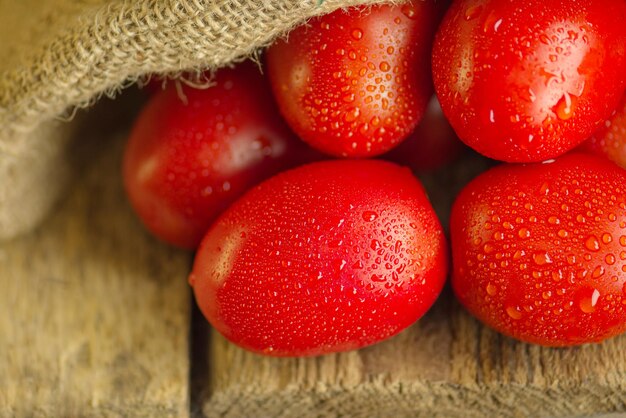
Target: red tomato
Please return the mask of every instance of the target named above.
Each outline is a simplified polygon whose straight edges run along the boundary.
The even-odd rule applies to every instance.
[[[199,248],[190,280],[200,309],[215,328],[233,342],[251,351],[278,356],[317,355],[354,349],[375,343],[396,334],[420,318],[433,303],[442,289],[447,269],[445,239],[442,229],[420,184],[407,169],[384,161],[365,160],[361,161],[330,161],[311,164],[277,175],[253,189],[226,211],[210,229]]]
[[[626,168],[626,96],[625,94],[619,107],[609,119],[605,123],[590,139],[584,142],[580,149],[582,151],[589,151],[609,159],[623,168]]]
[[[280,118],[266,81],[252,64],[244,64],[233,70],[221,70],[215,79],[216,85],[204,90],[184,88],[187,103],[180,99],[173,83],[154,95],[137,120],[128,142],[124,158],[124,182],[132,205],[148,229],[164,241],[185,248],[195,248],[215,217],[251,186],[279,171],[295,164],[304,148]]]
[[[278,40],[267,52],[268,73],[281,111],[290,125],[299,136],[314,147],[335,156],[354,157],[374,156],[386,152],[406,137],[415,127],[421,118],[432,91],[430,71],[430,54],[437,18],[437,11],[432,0],[415,0],[402,6],[374,6],[368,9],[353,8],[348,11],[341,10],[310,21],[308,25],[297,28],[289,34],[288,40]]]
[[[565,346],[599,341],[626,331],[626,171],[595,156],[571,153],[551,162],[522,165],[503,165],[484,173],[471,182],[459,195],[453,207],[451,218],[451,234],[453,258],[453,287],[460,301],[473,314],[488,325],[505,334],[529,342],[551,346]]]
[[[452,162],[459,157],[466,148],[456,135],[443,114],[437,98],[433,96],[429,103],[424,116],[414,132],[403,142],[385,155],[385,159],[407,166],[416,171],[421,172],[434,170]]]
[[[539,161],[560,155],[584,141],[613,111],[624,93],[626,77],[626,3],[622,0],[525,0],[458,0],[453,3],[441,25],[433,48],[433,76],[436,90],[445,114],[461,139],[479,152],[491,158],[513,162]]]

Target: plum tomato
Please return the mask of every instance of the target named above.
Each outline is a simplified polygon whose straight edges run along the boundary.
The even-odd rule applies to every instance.
[[[591,152],[609,159],[623,168],[626,168],[626,96],[625,94],[620,105],[610,118],[594,133],[592,137],[583,143],[579,149],[581,151]]]
[[[185,102],[179,96],[173,82],[166,89],[155,93],[136,121],[126,148],[123,163],[124,183],[130,202],[145,225],[154,235],[171,244],[194,250],[216,216],[245,191],[262,180],[297,163],[306,153],[306,145],[297,139],[280,117],[266,80],[252,63],[244,63],[234,69],[222,69],[215,78],[215,85],[207,89],[184,88]]]
[[[416,129],[407,139],[384,155],[385,159],[407,166],[418,172],[432,171],[453,162],[467,149],[459,139],[443,114],[438,99],[434,95],[430,101],[423,117]]]
[[[436,91],[445,114],[461,139],[477,151],[491,158],[511,162],[533,162],[555,157],[572,149],[589,137],[616,107],[624,93],[626,78],[626,2],[622,0],[525,0],[455,0],[438,28],[433,50],[433,77]]]
[[[505,334],[524,341],[549,346],[566,346],[600,341],[623,332],[626,328],[626,171],[594,155],[571,153],[554,160],[523,165],[501,165],[477,177],[461,192],[453,206],[451,218],[451,234],[453,265],[452,286],[459,300],[469,311],[486,324]]]
[[[436,300],[445,281],[447,266],[446,242],[441,226],[420,183],[409,170],[389,162],[372,160],[334,160],[314,163],[281,173],[252,189],[228,209],[212,226],[199,247],[190,279],[200,309],[213,326],[229,340],[251,351],[276,356],[311,356],[354,349],[372,344],[394,335],[420,318]]]
[[[372,157],[386,152],[411,133],[421,118],[432,91],[430,68],[430,53],[437,22],[438,11],[433,0],[414,0],[403,5],[396,6],[380,5],[367,8],[360,7],[337,11],[315,19],[291,32],[288,39],[276,41],[267,51],[268,74],[281,112],[294,131],[305,141],[322,151],[335,156],[350,157]]]

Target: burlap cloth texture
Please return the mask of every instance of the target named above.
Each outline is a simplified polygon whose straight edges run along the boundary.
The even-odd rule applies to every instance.
[[[72,123],[60,121],[75,108],[89,106],[104,93],[116,92],[146,74],[161,74],[193,69],[215,69],[249,56],[309,18],[344,7],[382,2],[375,0],[44,0],[0,0],[0,137],[0,241],[29,230],[45,217],[73,175],[69,163],[68,131]]]

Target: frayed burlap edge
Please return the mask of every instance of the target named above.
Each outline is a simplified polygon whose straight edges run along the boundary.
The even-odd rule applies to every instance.
[[[30,229],[42,219],[57,199],[72,173],[67,163],[68,127],[54,121],[70,109],[87,107],[104,94],[111,95],[148,74],[171,74],[186,70],[216,69],[251,56],[277,38],[311,17],[349,6],[402,1],[360,0],[283,0],[277,1],[255,0],[142,0],[114,2],[106,5],[75,21],[75,25],[68,27],[36,53],[27,67],[11,69],[0,75],[0,180],[0,240],[9,238]]]

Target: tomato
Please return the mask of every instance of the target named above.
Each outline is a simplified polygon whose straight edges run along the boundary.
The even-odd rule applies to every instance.
[[[402,6],[389,6],[385,5],[337,11],[311,21],[305,26],[298,27],[290,33],[288,39],[275,42],[267,51],[268,74],[280,109],[289,124],[300,137],[313,146],[329,154],[346,157],[363,157],[379,155],[389,150],[411,133],[421,118],[432,91],[430,71],[430,51],[437,20],[437,10],[433,1],[415,0]]]
[[[565,346],[599,341],[623,332],[626,326],[626,171],[593,155],[571,153],[551,162],[522,165],[501,165],[477,177],[460,193],[452,209],[451,232],[453,263],[452,285],[461,303],[473,314],[488,325],[505,334],[525,341],[550,346]]]
[[[619,107],[597,132],[595,132],[591,138],[583,143],[579,150],[594,153],[609,159],[623,168],[626,168],[626,96],[625,94]]]
[[[433,96],[430,101],[423,117],[416,129],[406,140],[386,154],[384,158],[397,163],[408,166],[414,170],[420,172],[431,171],[451,163],[459,157],[466,149],[464,145],[458,138],[443,114],[437,98]]]
[[[304,147],[281,119],[272,98],[268,84],[253,64],[245,64],[233,69],[222,70],[218,74],[213,87],[202,90],[184,87],[185,102],[179,98],[174,83],[170,83],[166,89],[155,93],[137,120],[126,147],[123,166],[125,186],[132,205],[147,228],[158,237],[167,242],[185,248],[195,248],[215,217],[246,190],[271,175],[296,163],[305,152]]]
[[[441,290],[446,276],[447,263],[445,237],[421,185],[407,169],[388,162],[371,160],[336,160],[310,164],[280,174],[256,186],[226,211],[209,230],[198,250],[190,280],[200,309],[215,328],[233,342],[249,350],[275,356],[311,356],[354,349],[375,343],[396,334],[420,318],[434,302]]]
[[[525,1],[503,0],[457,0],[452,4],[438,31],[433,49],[433,77],[436,91],[445,114],[461,139],[479,152],[491,158],[512,162],[526,162],[539,161],[561,155],[584,141],[615,109],[624,93],[626,78],[626,3],[622,0],[529,0]]]

